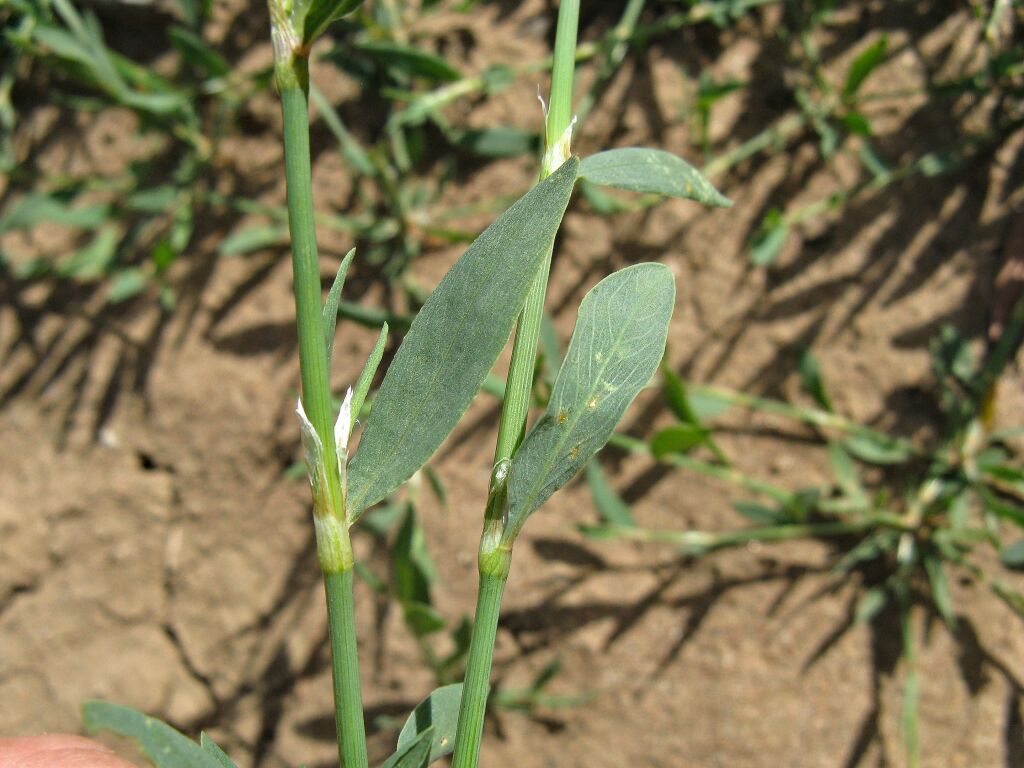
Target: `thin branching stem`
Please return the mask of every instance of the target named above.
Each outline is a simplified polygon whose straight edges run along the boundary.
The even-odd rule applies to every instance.
[[[283,106],[285,156],[289,225],[291,236],[303,407],[322,444],[325,486],[322,500],[315,500],[315,515],[335,520],[338,524],[324,525],[318,520],[318,545],[326,590],[334,688],[336,724],[340,758],[344,768],[366,768],[368,764],[363,717],[354,617],[353,574],[354,563],[345,515],[343,490],[337,471],[337,450],[333,431],[327,355],[321,320],[321,288],[312,195],[308,108],[308,64],[304,58],[292,57],[291,65],[278,66],[278,81]]]
[[[496,463],[510,458],[521,441],[527,417],[533,380],[534,365],[552,256],[549,252],[530,291],[516,332],[500,425],[495,458]],[[545,132],[545,153],[540,175],[541,180],[558,168],[552,166],[555,155],[550,150],[569,128],[572,118],[572,94],[579,9],[579,0],[562,3],[559,14],[550,98],[547,108]]]
[[[910,453],[915,453],[915,448],[910,442],[872,429],[836,413],[819,409],[797,406],[781,401],[756,396],[709,385],[690,383],[689,388],[693,394],[710,398],[741,407],[782,416],[816,428],[829,429],[845,434],[863,436],[885,443],[891,443]]]
[[[505,477],[504,469],[522,439],[529,407],[539,334],[552,255],[549,251],[529,293],[516,332],[498,435],[495,462],[479,555],[480,583],[476,614],[457,729],[452,768],[477,768],[501,598],[511,559],[511,545],[502,544],[501,516]],[[545,151],[540,175],[542,179],[554,172],[568,154],[567,143],[560,144],[570,127],[572,119],[572,99],[580,0],[564,0],[560,5],[553,62],[550,100],[547,106]]]
[[[813,538],[830,538],[856,534],[878,527],[887,527],[902,531],[903,523],[895,516],[878,514],[861,520],[849,521],[832,521],[757,527],[726,532],[687,531],[651,529],[628,526],[606,526],[594,530],[603,536],[636,541],[674,545],[690,554],[702,554],[721,549],[743,546],[757,542],[774,542]]]

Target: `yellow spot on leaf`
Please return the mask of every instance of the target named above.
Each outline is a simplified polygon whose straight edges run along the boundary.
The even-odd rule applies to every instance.
[[[575,460],[578,458],[580,451],[580,446],[576,444],[571,450],[569,454],[570,460]]]
[[[598,403],[598,399],[595,397],[593,397],[588,401],[586,406],[588,410],[594,410]]]
[[[557,416],[557,424],[564,424],[568,418],[568,413],[564,410],[560,410]]]

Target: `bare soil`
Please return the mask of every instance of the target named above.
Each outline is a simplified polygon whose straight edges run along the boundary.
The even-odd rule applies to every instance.
[[[74,284],[6,287],[0,317],[0,733],[80,730],[79,705],[88,698],[111,699],[160,715],[190,733],[206,728],[243,766],[330,765],[334,753],[323,597],[315,565],[307,488],[285,472],[300,457],[293,408],[298,379],[289,260],[281,247],[246,258],[218,259],[215,248],[231,227],[220,217],[202,225],[178,274],[179,308],[165,314],[149,296],[118,308]],[[522,687],[553,658],[562,662],[550,692],[580,698],[574,706],[521,713],[497,710],[487,723],[483,765],[808,768],[903,765],[899,720],[903,678],[897,617],[885,613],[871,626],[852,626],[857,584],[833,586],[826,573],[835,550],[813,543],[753,548],[692,562],[656,546],[587,542],[574,526],[595,519],[586,487],[576,481],[530,521],[517,549],[498,636],[495,677],[501,687]],[[768,207],[816,199],[856,171],[844,158],[824,163],[811,136],[716,179],[736,205],[726,212],[672,200],[650,210],[603,218],[574,205],[559,243],[548,304],[565,339],[581,296],[605,273],[638,260],[662,260],[677,276],[678,301],[670,338],[671,366],[694,380],[798,400],[796,353],[812,347],[840,412],[915,437],[933,428],[927,341],[944,321],[981,340],[1021,180],[1021,135],[1015,135],[952,175],[897,184],[800,227],[772,269],[751,269],[744,246]],[[699,161],[686,111],[699,69],[752,83],[716,107],[711,130],[715,146],[734,146],[778,117],[779,10],[770,8],[724,33],[684,30],[629,55],[581,130],[579,151],[647,143]],[[922,605],[914,615],[920,651],[923,766],[1024,767],[1024,639],[1020,625],[979,585],[960,583],[954,589],[962,624],[954,637]],[[497,417],[496,402],[482,395],[433,463],[449,492],[446,510],[426,500],[425,533],[438,568],[437,605],[452,622],[473,611],[475,551]],[[836,74],[883,28],[898,52],[872,82],[881,89],[918,85],[935,61],[959,67],[974,55],[979,35],[966,7],[956,14],[923,2],[876,9],[866,30],[857,11],[822,46]],[[434,684],[396,610],[383,610],[365,584],[356,586],[371,758],[380,761],[394,744],[387,718],[401,718]],[[604,467],[645,526],[718,529],[744,525],[729,503],[741,494],[708,479],[608,453]],[[542,56],[552,35],[550,8],[532,0],[431,17],[424,31],[466,70]],[[18,142],[33,163],[106,169],[126,160],[138,127],[128,113],[83,114],[72,127],[42,101],[25,106]],[[821,445],[766,418],[737,416],[720,442],[739,467],[792,488],[827,477]],[[244,131],[215,158],[231,178],[275,205],[283,202],[279,121],[271,93],[247,106]],[[895,157],[949,136],[950,105],[908,101],[885,111],[883,147]],[[522,159],[462,169],[444,204],[468,204],[527,188],[534,170]],[[473,124],[532,127],[540,120],[531,80],[453,116]],[[218,10],[214,31],[235,44],[242,65],[254,69],[269,62],[263,9]],[[314,131],[316,193],[325,208],[344,198],[347,181],[327,132]],[[342,321],[332,377],[338,390],[354,379],[375,338],[372,331]],[[358,95],[332,65],[319,63],[312,74],[357,126]],[[623,431],[642,436],[669,420],[652,390],[628,412]],[[429,249],[411,271],[429,289],[460,254],[457,246]],[[998,422],[1017,426],[1024,398],[1016,371],[1001,388]],[[605,3],[583,20],[589,40],[615,21],[616,5]],[[367,270],[357,267],[353,299],[370,304],[383,298]],[[352,242],[324,232],[325,280]],[[357,534],[357,554],[380,573],[387,567],[369,536]]]

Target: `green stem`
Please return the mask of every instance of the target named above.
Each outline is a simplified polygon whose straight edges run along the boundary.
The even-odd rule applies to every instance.
[[[537,346],[541,324],[552,255],[549,251],[529,293],[517,327],[499,429],[495,459],[495,464],[511,457],[521,441],[529,408]],[[551,167],[551,149],[569,127],[572,113],[572,97],[579,10],[579,0],[563,0],[559,12],[550,97],[545,128],[545,151],[540,176],[541,180],[558,168]]]
[[[340,757],[345,768],[366,768],[368,764],[364,720],[362,707],[360,674],[355,626],[353,589],[354,567],[343,571],[325,573],[324,578],[327,600],[329,635],[332,652],[333,693],[336,704],[335,721]]]
[[[457,729],[456,745],[451,768],[474,768],[478,763],[484,719],[489,691],[489,684],[501,599],[507,576],[500,573],[494,574],[481,573],[475,618]]]
[[[549,145],[558,140],[569,126],[572,118],[572,97],[580,0],[563,0],[559,10],[554,53],[550,97],[546,125],[546,138]],[[542,169],[542,178],[557,170],[557,168]]]
[[[321,322],[321,286],[312,195],[309,137],[308,107],[305,89],[299,85],[305,62],[299,59],[303,64],[294,84],[282,90],[288,215],[292,246],[292,251],[303,406],[323,444],[325,458],[332,459],[336,455],[328,382],[327,358]],[[338,478],[329,472],[330,494],[335,498],[339,497]]]
[[[495,460],[479,553],[480,586],[459,716],[452,768],[477,768],[489,689],[489,682],[501,600],[511,561],[511,545],[502,544],[505,481],[511,456],[521,441],[528,413],[538,340],[552,254],[550,250],[529,294],[517,327],[498,435]],[[551,96],[547,114],[545,151],[540,177],[545,178],[568,156],[569,148],[553,150],[570,126],[579,10],[579,0],[563,0],[560,6],[552,72]]]
[[[499,425],[495,462],[510,458],[523,438],[529,407],[534,374],[534,366],[552,255],[549,251],[531,288],[517,326],[508,378],[505,387],[504,404]]]
[[[341,480],[337,471],[337,448],[334,438],[327,355],[321,320],[321,288],[312,195],[308,110],[308,63],[303,57],[292,56],[289,62],[278,62],[277,73],[283,108],[288,217],[291,236],[303,407],[321,442],[323,467],[310,467],[310,471],[320,473],[326,487],[320,489],[323,498],[313,499],[318,551],[325,581],[333,671],[336,722],[341,762],[345,768],[364,768],[368,767],[354,622],[354,605],[352,587],[354,561],[349,538]]]

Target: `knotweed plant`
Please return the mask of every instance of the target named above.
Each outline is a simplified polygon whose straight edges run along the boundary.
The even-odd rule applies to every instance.
[[[418,706],[399,735],[396,752],[382,764],[388,768],[420,768],[450,753],[454,768],[472,768],[478,761],[501,598],[510,570],[514,544],[527,519],[608,441],[626,408],[652,377],[662,357],[676,293],[669,269],[656,263],[637,263],[602,280],[583,299],[566,356],[554,382],[546,410],[525,433],[537,348],[554,239],[577,182],[687,198],[722,206],[729,202],[686,162],[661,151],[633,148],[604,151],[581,161],[572,155],[572,87],[579,9],[579,0],[563,0],[560,7],[539,182],[479,236],[446,275],[416,315],[380,386],[353,456],[348,449],[351,433],[381,358],[387,327],[334,419],[328,377],[339,301],[352,252],[345,258],[323,305],[313,215],[308,122],[308,58],[311,45],[332,20],[355,9],[359,0],[270,0],[276,81],[283,105],[286,173],[302,387],[298,410],[312,491],[317,550],[326,588],[339,755],[347,768],[368,766],[353,607],[354,558],[349,531],[367,509],[385,499],[427,462],[468,408],[515,329],[515,336],[479,546],[479,593],[464,683],[440,687]],[[120,706],[93,702],[85,710],[88,728],[107,728],[137,739],[158,766],[232,766],[231,762],[205,735],[197,746],[167,726]]]

